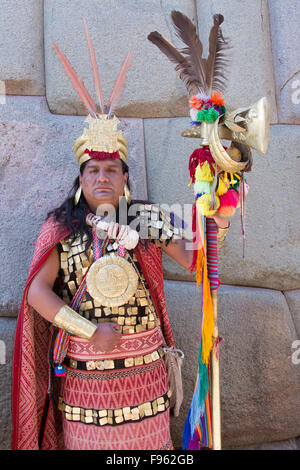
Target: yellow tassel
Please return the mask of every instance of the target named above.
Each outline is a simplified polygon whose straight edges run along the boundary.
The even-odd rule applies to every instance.
[[[203,254],[201,250],[198,250],[197,256],[196,275],[196,284],[198,289],[202,279],[202,274],[204,263],[204,259]]]
[[[225,185],[227,185],[229,188],[229,183],[230,185],[227,172],[224,172],[223,177],[223,178]]]
[[[226,193],[228,189],[224,182],[223,182],[221,178],[219,178],[218,187],[217,192],[216,190],[216,195],[219,196],[220,196]]]
[[[209,358],[210,353],[213,346],[214,318],[213,305],[211,295],[210,284],[208,276],[207,267],[206,263],[204,263],[203,278],[203,315],[202,338],[202,362],[208,364]]]
[[[202,166],[199,164],[198,165],[195,172],[195,181],[198,182],[206,181],[211,182],[214,180],[214,176],[211,171],[209,164],[206,160]]]
[[[230,184],[233,185],[237,182],[234,178],[234,173],[230,173]]]
[[[196,202],[197,210],[199,210],[199,212],[205,216],[209,216],[215,214],[215,213],[218,209],[220,205],[220,200],[218,196],[216,196],[216,206],[212,211],[210,208],[211,198],[211,194],[205,193],[207,194],[203,194],[200,198],[198,198]]]
[[[188,185],[189,187],[192,183],[192,178],[191,178],[189,183]]]
[[[210,353],[213,346],[214,318],[213,306],[212,302],[210,286],[210,282],[208,277],[207,264],[200,249],[197,254],[196,281],[198,289],[203,277],[203,290],[202,294],[203,298],[203,314],[202,337],[202,362],[208,364],[209,358]]]

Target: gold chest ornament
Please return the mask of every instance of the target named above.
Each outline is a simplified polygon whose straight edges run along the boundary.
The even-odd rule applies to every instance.
[[[139,278],[133,266],[125,259],[115,253],[111,253],[100,258],[93,263],[88,272],[86,278],[87,290],[92,297],[102,305],[108,307],[114,307],[123,305],[136,293]]]

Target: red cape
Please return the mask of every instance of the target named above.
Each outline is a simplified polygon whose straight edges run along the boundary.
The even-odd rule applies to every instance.
[[[70,229],[62,226],[50,217],[43,225],[38,237],[33,258],[25,288],[16,328],[13,362],[13,390],[12,401],[13,421],[12,450],[55,450],[63,448],[63,439],[60,419],[60,415],[55,404],[55,400],[49,400],[48,394],[49,374],[49,345],[50,337],[49,322],[28,305],[27,294],[30,283],[57,244],[64,238],[70,234]],[[161,260],[161,250],[150,242],[148,251],[140,242],[135,249],[135,252],[150,290],[153,302],[159,315],[165,340],[168,346],[174,346],[174,340],[165,304],[163,274]]]

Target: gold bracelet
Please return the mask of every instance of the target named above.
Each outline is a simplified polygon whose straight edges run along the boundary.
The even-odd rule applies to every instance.
[[[54,318],[53,325],[59,328],[64,329],[70,333],[85,339],[89,340],[97,329],[97,326],[90,321],[83,317],[68,306],[66,305],[61,307]]]

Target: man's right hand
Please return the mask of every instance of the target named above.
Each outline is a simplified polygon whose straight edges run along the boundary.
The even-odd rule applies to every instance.
[[[114,322],[107,322],[98,324],[97,329],[93,335],[90,340],[96,349],[100,351],[107,352],[113,350],[119,343],[122,335],[120,326]]]

